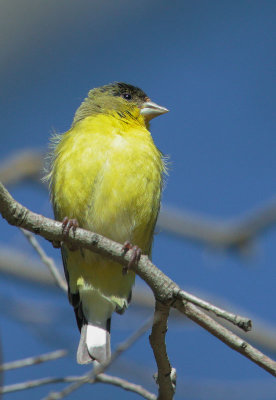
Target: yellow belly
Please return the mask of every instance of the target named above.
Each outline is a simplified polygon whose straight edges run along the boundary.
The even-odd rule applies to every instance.
[[[52,197],[57,220],[62,220],[65,216],[77,219],[81,227],[101,234],[121,243],[128,240],[140,247],[145,254],[149,254],[151,247],[154,228],[159,208],[164,167],[161,155],[155,146],[148,130],[139,123],[135,123],[104,115],[100,115],[87,118],[79,122],[69,131],[63,135],[55,150],[55,158],[51,177],[52,183]],[[115,263],[87,251],[68,252],[67,265],[71,291],[76,292],[81,284],[100,290],[105,295],[110,297],[127,298],[134,280],[134,274],[122,275],[122,267]]]

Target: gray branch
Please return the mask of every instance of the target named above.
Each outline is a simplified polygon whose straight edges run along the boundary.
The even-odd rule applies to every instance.
[[[172,400],[175,392],[176,378],[176,371],[172,368],[167,354],[165,338],[167,331],[167,323],[169,315],[170,307],[163,304],[156,300],[154,319],[151,334],[149,338],[156,362],[158,370],[156,377],[156,381],[158,385],[159,391],[158,400]]]
[[[67,351],[65,350],[58,350],[56,351],[39,355],[38,356],[30,357],[20,360],[5,363],[0,365],[0,372],[2,371],[6,371],[10,370],[38,364],[48,361],[54,360],[65,356],[67,355]]]
[[[20,229],[23,234],[27,239],[34,249],[39,255],[41,259],[41,260],[46,266],[49,270],[56,283],[63,291],[67,292],[67,284],[63,277],[61,275],[52,258],[48,257],[47,255],[39,244],[37,240],[34,235],[30,232],[22,228],[20,228]]]
[[[55,378],[50,377],[33,380],[4,386],[5,387],[0,388],[0,394],[5,394],[35,388],[49,384],[64,383],[71,383],[80,381],[83,377],[75,376],[68,376],[66,377],[53,377]],[[101,374],[94,379],[96,380],[87,383],[100,383],[109,384],[120,387],[125,390],[135,393],[143,397],[148,400],[156,400],[156,396],[141,386],[115,376],[111,376],[106,374]]]
[[[222,326],[203,312],[196,306],[188,301],[177,298],[178,294],[180,290],[179,286],[164,274],[150,261],[148,257],[143,255],[138,263],[134,264],[133,269],[151,288],[157,300],[164,304],[178,309],[191,319],[218,338],[230,347],[236,350],[276,377],[276,362],[269,358]],[[122,250],[122,245],[106,238],[98,234],[77,228],[75,232],[70,231],[68,236],[64,235],[61,223],[44,217],[40,215],[33,213],[15,201],[4,187],[0,184],[0,211],[3,217],[12,225],[19,226],[52,241],[64,241],[69,244],[89,249],[92,251],[114,260],[127,267],[132,255],[132,250],[125,254]]]
[[[246,248],[248,244],[258,235],[262,233],[276,224],[276,197],[251,212],[229,221],[222,219],[216,219],[194,213],[189,210],[178,210],[168,207],[162,207],[157,223],[158,228],[171,234],[179,236],[185,239],[194,241],[213,246],[214,248],[225,249],[234,249],[238,251]],[[31,179],[41,184],[41,179],[43,168],[44,155],[41,151],[32,149],[19,152],[5,161],[0,167],[0,181],[6,184],[15,184],[25,179]]]

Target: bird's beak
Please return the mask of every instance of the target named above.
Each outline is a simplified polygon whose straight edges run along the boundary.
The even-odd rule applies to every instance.
[[[141,110],[141,114],[144,116],[145,120],[149,121],[154,118],[158,116],[168,112],[169,110],[164,107],[162,107],[155,103],[151,101],[147,101],[143,103]]]

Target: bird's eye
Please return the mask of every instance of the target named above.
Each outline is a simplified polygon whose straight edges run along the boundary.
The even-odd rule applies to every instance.
[[[124,95],[123,93],[123,98],[127,100],[131,100],[132,98],[131,94],[127,93],[125,93]]]

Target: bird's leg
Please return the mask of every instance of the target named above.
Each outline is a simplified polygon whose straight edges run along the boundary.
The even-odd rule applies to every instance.
[[[67,216],[63,218],[62,225],[62,232],[65,236],[69,237],[68,236],[71,228],[73,232],[74,235],[76,230],[79,226],[79,224],[77,220],[78,219],[69,219]],[[74,251],[78,249],[78,246],[71,244],[68,246],[70,251]]]
[[[129,262],[127,266],[124,266],[122,271],[123,275],[127,274],[128,270],[137,262],[139,261],[142,253],[141,249],[136,245],[132,245],[129,241],[127,241],[123,244],[123,248],[122,249],[124,254],[125,254],[130,250],[132,250],[132,254]]]

